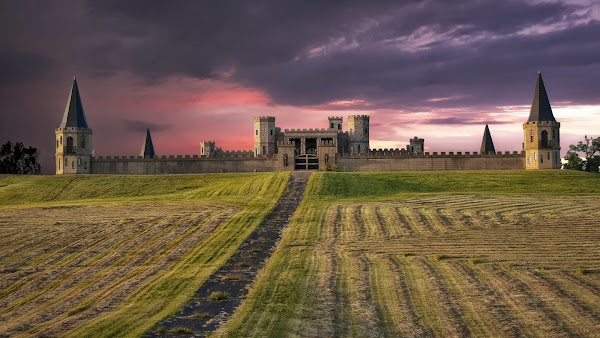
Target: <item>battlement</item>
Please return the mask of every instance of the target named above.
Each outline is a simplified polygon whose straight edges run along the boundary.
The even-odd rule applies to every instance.
[[[530,122],[525,122],[524,125],[532,125],[549,126],[560,126],[560,124],[559,122],[551,121],[532,121]]]
[[[333,140],[322,140],[319,142],[319,146],[328,147],[334,147],[336,146],[336,142]]]
[[[317,128],[313,129],[311,128],[307,129],[306,128],[302,129],[285,129],[284,131],[285,133],[302,132],[326,132],[330,133],[333,132],[329,129],[321,128]]]
[[[371,117],[368,115],[349,115],[349,119],[350,117],[355,118],[359,118],[368,119]]]
[[[277,145],[280,146],[293,146],[295,145],[295,141],[277,141]]]
[[[254,122],[275,122],[275,117],[267,116],[257,116],[259,117],[254,117]]]
[[[525,151],[515,151],[511,152],[509,151],[484,154],[481,154],[477,152],[448,152],[418,153],[410,152],[402,148],[402,149],[394,148],[396,149],[372,149],[367,153],[358,154],[360,153],[343,153],[339,156],[353,158],[391,158],[395,157],[400,158],[416,157],[423,158],[461,158],[468,157],[466,158],[510,157],[525,157]]]
[[[334,116],[331,116],[327,118],[331,120],[332,119],[337,119],[335,120],[340,119],[341,119],[342,121],[343,117]]]

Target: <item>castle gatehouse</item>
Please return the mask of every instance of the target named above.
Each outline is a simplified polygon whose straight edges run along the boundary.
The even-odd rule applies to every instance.
[[[74,80],[61,123],[55,131],[56,139],[56,174],[174,174],[311,170],[366,171],[384,171],[538,169],[560,169],[560,124],[555,120],[541,75],[539,72],[529,118],[523,125],[523,146],[521,151],[505,152],[496,152],[488,126],[485,126],[480,152],[425,152],[424,139],[415,136],[404,149],[371,149],[369,143],[369,115],[349,115],[345,131],[342,117],[329,117],[326,128],[308,129],[282,129],[277,127],[275,117],[263,116],[254,118],[254,149],[242,151],[224,151],[212,141],[201,141],[198,155],[156,155],[149,130],[147,130],[139,156],[94,156],[92,145],[92,132],[87,123],[76,79]]]

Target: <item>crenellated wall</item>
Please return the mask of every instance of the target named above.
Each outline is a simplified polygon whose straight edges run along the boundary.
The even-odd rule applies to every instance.
[[[340,171],[434,171],[457,170],[498,170],[525,169],[525,153],[523,152],[488,154],[454,152],[447,153],[443,152],[439,154],[435,152],[432,154],[427,153],[421,154],[411,153],[397,149],[393,150],[381,149],[372,151],[367,154],[338,154],[336,160]]]

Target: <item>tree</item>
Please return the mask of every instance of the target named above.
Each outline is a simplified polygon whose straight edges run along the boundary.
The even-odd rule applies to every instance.
[[[21,142],[13,143],[9,141],[8,142],[0,146],[0,174],[40,174],[41,169],[37,158],[38,152],[36,148],[31,147],[25,148]]]
[[[598,172],[600,164],[600,137],[594,139],[586,135],[583,141],[579,141],[578,145],[570,145],[569,150],[564,158],[569,162],[565,165],[565,169],[584,170],[591,172]],[[583,153],[585,159],[579,158],[579,153]]]

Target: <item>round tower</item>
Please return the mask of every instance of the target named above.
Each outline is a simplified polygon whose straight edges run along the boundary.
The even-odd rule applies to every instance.
[[[369,149],[369,115],[352,115],[348,117],[348,145],[350,153],[359,154],[364,154],[368,153]]]
[[[91,171],[91,159],[93,155],[92,140],[92,131],[88,126],[85,116],[76,80],[74,79],[68,101],[64,112],[62,122],[56,130],[55,128],[56,144],[55,162],[56,168],[56,174],[89,174]]]
[[[538,76],[536,87],[528,121],[523,124],[524,137],[523,148],[526,154],[526,169],[561,169],[560,144],[560,123],[556,121],[553,115],[548,96],[540,72]]]
[[[268,155],[276,153],[276,144],[275,117],[263,116],[259,117],[254,117],[254,152],[255,156],[264,155]]]

